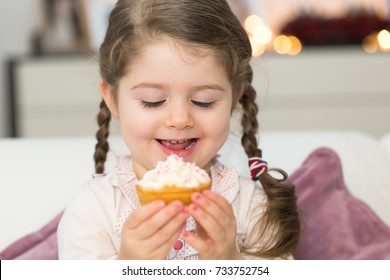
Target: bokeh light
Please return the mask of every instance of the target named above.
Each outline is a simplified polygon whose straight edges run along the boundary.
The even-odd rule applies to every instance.
[[[274,50],[279,54],[287,54],[291,51],[292,47],[292,44],[289,38],[285,35],[280,35],[276,37],[273,42]]]
[[[365,37],[363,41],[362,46],[365,52],[370,53],[374,53],[378,51],[378,44],[377,37],[377,33],[373,33]]]
[[[255,15],[251,15],[246,18],[244,22],[244,26],[248,34],[250,41],[252,49],[252,55],[255,57],[259,56],[263,54],[267,51],[274,51],[279,54],[287,54],[292,56],[297,55],[302,51],[302,44],[300,40],[295,36],[287,36],[282,34],[277,36],[273,32],[269,26],[265,25],[263,21],[259,16]]]
[[[250,37],[250,41],[252,48],[252,56],[256,57],[262,55],[266,50],[266,45],[259,44],[252,38],[254,37]]]
[[[389,51],[390,49],[390,32],[387,30],[383,30],[379,32],[377,36],[378,43],[381,49],[385,51]]]
[[[302,50],[302,45],[300,41],[297,37],[293,36],[288,36],[289,41],[290,39],[291,44],[291,48],[288,54],[294,56],[294,55],[298,55]]]
[[[253,34],[257,28],[263,25],[264,24],[262,19],[259,16],[255,15],[251,15],[247,17],[244,24],[245,26],[246,31],[251,34]]]
[[[269,27],[268,27],[264,25],[258,27],[254,30],[253,37],[254,41],[258,44],[265,45],[269,43],[272,39],[272,32]]]

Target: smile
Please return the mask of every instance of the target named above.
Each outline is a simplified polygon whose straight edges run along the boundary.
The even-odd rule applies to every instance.
[[[158,142],[163,146],[167,148],[175,151],[184,150],[188,150],[199,140],[196,138],[191,138],[189,139],[169,139],[171,140],[164,139],[166,140],[161,139],[157,139]]]

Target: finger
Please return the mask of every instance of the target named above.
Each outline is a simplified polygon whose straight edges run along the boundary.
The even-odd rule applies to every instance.
[[[177,222],[178,226],[174,227],[170,226],[172,230],[169,230],[170,237],[168,234],[156,234],[145,239],[139,239],[140,234],[138,229],[132,231],[134,238],[126,239],[122,240],[121,249],[121,251],[123,254],[121,258],[124,259],[165,259],[169,252],[173,243],[178,239],[185,225],[185,221],[189,214],[186,212],[174,218]],[[126,240],[127,246],[122,247],[125,243]]]
[[[133,229],[137,227],[145,221],[154,215],[159,211],[165,206],[165,203],[161,200],[157,200],[146,205],[141,207],[141,208],[131,214],[126,221],[124,225],[127,229]]]
[[[201,193],[208,198],[213,201],[230,216],[234,216],[234,214],[231,205],[223,196],[209,190],[206,190]]]
[[[225,230],[225,226],[221,225],[221,221],[216,220],[210,213],[201,207],[194,203],[189,205],[188,209],[190,214],[203,229],[207,236],[216,241],[221,240],[225,240],[226,233]],[[222,215],[226,216],[223,212],[219,211]],[[223,218],[224,220],[227,218]]]
[[[211,252],[211,248],[213,248],[212,243],[212,241],[206,238],[205,239],[186,231],[184,232],[183,233],[183,237],[185,240],[187,242],[195,249],[199,252],[200,255],[206,256],[210,254]]]
[[[177,215],[184,209],[184,204],[180,201],[174,201],[164,207],[159,211],[139,225],[137,229],[142,239],[146,239],[151,237],[158,233],[165,226]],[[177,220],[174,224],[178,224]]]
[[[233,219],[234,221],[234,216],[229,203],[222,197],[214,193],[212,195],[210,198],[208,194],[195,193],[192,197],[193,203],[200,207],[210,214],[214,219],[218,223],[223,227],[227,226]]]
[[[178,214],[168,221],[156,232],[154,236],[151,236],[148,241],[152,247],[156,247],[167,246],[167,248],[170,248],[174,242],[178,239],[185,226],[187,218],[189,217],[189,212],[184,209],[178,213]]]
[[[163,242],[167,241],[174,237],[171,236],[176,236],[176,233],[180,234],[183,230],[186,223],[186,221],[190,214],[189,213],[184,207],[183,209],[174,216],[169,220],[162,225],[158,230],[155,235],[159,240],[163,240]]]

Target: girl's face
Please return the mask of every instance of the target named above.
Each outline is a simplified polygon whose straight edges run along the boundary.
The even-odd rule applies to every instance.
[[[232,87],[225,70],[218,62],[211,51],[205,49],[201,52],[186,52],[181,45],[170,39],[145,45],[138,57],[132,62],[125,76],[121,79],[117,94],[117,104],[115,104],[111,95],[102,93],[104,98],[114,116],[118,118],[122,135],[132,154],[133,165],[138,178],[142,178],[145,172],[154,168],[158,160],[165,160],[168,155],[173,154],[183,157],[185,161],[194,162],[209,172],[210,162],[224,143],[228,135],[233,98]]]

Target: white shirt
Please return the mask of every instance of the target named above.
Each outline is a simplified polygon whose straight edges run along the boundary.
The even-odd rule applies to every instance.
[[[59,259],[115,259],[120,249],[122,225],[130,214],[141,206],[135,187],[137,180],[130,156],[119,157],[117,167],[106,176],[97,177],[87,182],[67,207],[58,228]],[[248,178],[239,177],[233,169],[225,167],[216,160],[211,168],[212,190],[223,196],[231,203],[237,223],[237,247],[241,248],[250,242],[249,234],[255,223],[264,212],[267,198],[262,188],[258,186]],[[197,259],[199,253],[181,238],[179,238],[184,244],[180,250],[171,249],[167,257],[169,259]],[[187,221],[186,230],[196,231],[196,226],[191,216]]]

